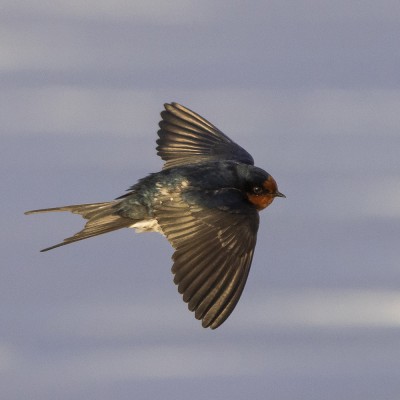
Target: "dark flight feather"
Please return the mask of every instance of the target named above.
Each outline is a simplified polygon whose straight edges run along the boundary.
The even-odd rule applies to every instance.
[[[161,113],[162,120],[159,124],[157,153],[165,162],[164,168],[167,168],[202,162],[213,161],[229,160],[241,162],[247,164],[254,165],[254,161],[251,155],[212,124],[194,112],[183,106],[177,103],[164,104],[166,110]]]
[[[183,300],[188,303],[188,308],[195,313],[196,318],[202,320],[202,326],[214,329],[223,323],[236,306],[245,285],[251,264],[255,245],[259,220],[257,211],[249,207],[244,207],[242,212],[230,212],[216,208],[203,208],[200,204],[188,203],[179,192],[166,193],[164,197],[158,197],[154,212],[157,219],[164,233],[174,248],[172,273],[174,273],[174,281],[178,286],[178,290],[183,296]]]

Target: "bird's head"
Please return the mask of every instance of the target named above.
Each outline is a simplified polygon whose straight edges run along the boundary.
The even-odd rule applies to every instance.
[[[275,197],[281,197],[285,198],[286,196],[280,192],[279,192],[277,184],[273,177],[263,170],[259,168],[255,167],[251,167],[246,173],[245,186],[245,191],[248,201],[253,204],[257,210],[261,210],[265,208],[270,205],[273,201]]]

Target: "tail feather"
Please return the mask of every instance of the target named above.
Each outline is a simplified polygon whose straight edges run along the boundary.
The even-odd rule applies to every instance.
[[[132,219],[121,217],[117,212],[116,205],[119,201],[87,204],[82,204],[51,208],[34,210],[25,212],[26,215],[32,214],[49,212],[68,211],[80,215],[88,221],[83,229],[74,235],[63,240],[63,242],[57,244],[41,250],[43,252],[65,245],[102,234],[123,228],[128,227],[133,224]]]

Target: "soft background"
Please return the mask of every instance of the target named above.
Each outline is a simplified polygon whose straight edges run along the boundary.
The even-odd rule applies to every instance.
[[[0,397],[7,400],[210,399],[399,400],[400,394],[400,7],[398,0],[367,1],[149,1],[30,1],[2,0],[0,16],[0,162],[1,168]],[[216,331],[204,330],[184,305],[173,284],[170,271],[172,248],[161,236],[125,230],[42,254],[38,251],[81,229],[82,221],[78,216],[58,214],[23,216],[23,210],[113,199],[145,174],[159,170],[162,164],[155,152],[156,131],[163,102],[178,101],[204,116],[252,153],[258,165],[273,174],[287,200],[278,199],[261,216],[261,225],[252,271],[240,303],[226,323]]]

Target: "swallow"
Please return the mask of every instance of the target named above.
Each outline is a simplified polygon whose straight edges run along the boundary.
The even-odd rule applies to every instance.
[[[128,189],[127,193],[112,201],[33,210],[24,214],[33,214],[47,212],[66,211],[81,215],[87,222],[81,231],[55,245],[41,250],[43,252],[78,241],[123,228],[135,228],[136,232],[159,232],[166,237],[174,249],[172,271],[174,275],[174,282],[188,307],[202,323],[203,328],[216,329],[229,317],[239,300],[245,285],[251,265],[259,226],[259,212],[270,205],[276,197],[285,197],[278,189],[277,183],[269,173],[255,166],[252,156],[211,123],[186,107],[174,102],[164,106],[159,124],[157,153],[165,162],[163,169],[140,180]]]

